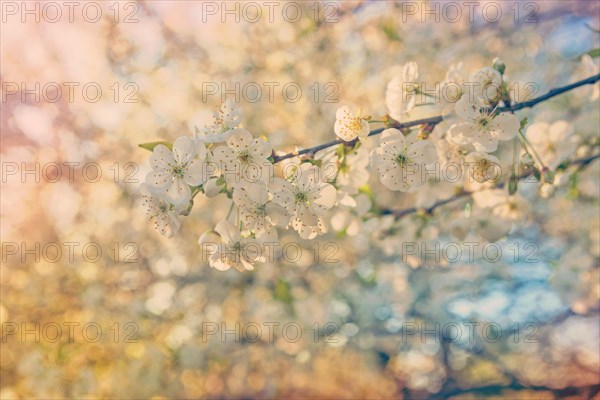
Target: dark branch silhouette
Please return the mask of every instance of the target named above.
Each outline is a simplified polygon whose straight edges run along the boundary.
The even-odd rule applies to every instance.
[[[547,93],[528,101],[518,103],[508,106],[498,108],[499,111],[504,112],[517,111],[526,108],[530,108],[540,103],[559,95],[585,85],[593,84],[600,81],[600,74],[596,75],[568,85],[552,89]],[[336,139],[323,144],[282,155],[273,157],[274,164],[296,156],[309,154],[312,155],[321,150],[344,143],[348,143],[352,144],[357,140],[346,142],[340,139]],[[453,114],[447,114],[402,123],[395,121],[390,126],[397,129],[402,129],[420,125],[435,125]],[[370,132],[368,136],[374,136],[379,134],[388,128],[378,128]]]

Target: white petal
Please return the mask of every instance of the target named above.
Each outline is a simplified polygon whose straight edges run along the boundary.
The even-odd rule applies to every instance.
[[[422,140],[416,142],[410,146],[408,154],[409,158],[414,162],[423,166],[426,164],[431,164],[437,161],[437,153],[436,149],[434,145],[431,141],[426,140]]]
[[[197,150],[197,144],[189,137],[185,136],[181,136],[174,141],[172,154],[177,164],[181,165],[186,163],[192,160],[196,156]]]
[[[204,185],[204,191],[205,195],[209,198],[213,198],[217,196],[220,192],[220,188],[217,184],[217,179],[213,178],[214,179],[209,179]]]
[[[566,140],[570,136],[572,135],[574,130],[572,124],[564,120],[560,120],[555,122],[550,126],[549,133],[549,138],[552,143],[560,144],[561,142]]]
[[[291,210],[295,201],[293,194],[293,186],[288,182],[280,178],[274,178],[273,182],[269,183],[269,190],[273,196],[273,202],[274,202],[282,206],[288,210]]]
[[[230,269],[231,265],[226,262],[225,261],[223,256],[222,258],[222,254],[221,252],[217,252],[209,257],[209,263],[211,267],[216,269],[220,271],[225,271]]]
[[[318,199],[317,197],[314,202],[328,209],[334,206],[337,200],[337,192],[334,186],[326,183],[323,183],[320,189],[318,195]]]
[[[402,71],[403,78],[405,82],[410,82],[417,83],[415,82],[418,77],[418,66],[416,62],[408,62],[403,68],[403,73]]]
[[[290,218],[289,214],[286,209],[277,204],[272,203],[268,203],[266,207],[267,214],[268,218],[272,224],[280,226],[287,226]]]
[[[459,101],[455,105],[455,110],[458,116],[467,121],[473,121],[477,119],[481,115],[480,111],[481,105],[477,102],[471,101],[468,95],[463,95]]]
[[[499,140],[510,140],[516,136],[520,127],[520,122],[517,116],[513,114],[507,113],[502,113],[495,117],[490,123],[492,130],[491,132],[494,137]]]
[[[217,223],[214,230],[221,236],[221,240],[226,243],[237,242],[240,238],[240,231],[233,224],[226,220],[223,220]]]
[[[172,152],[165,146],[160,144],[155,147],[151,156],[150,157],[150,164],[153,169],[162,168],[166,168],[175,163]]]
[[[198,159],[193,159],[188,165],[185,171],[184,179],[186,183],[192,186],[197,186],[202,184],[206,182],[209,177],[208,164]]]
[[[178,205],[188,203],[191,198],[191,190],[189,186],[181,179],[175,178],[166,190],[165,195],[173,204]]]
[[[368,122],[364,120],[362,120],[361,123],[361,130],[358,134],[358,139],[361,141],[363,141],[369,136],[370,132],[370,126]]]
[[[145,182],[149,190],[155,193],[163,192],[168,186],[172,184],[173,176],[170,170],[162,169],[156,169],[148,173],[145,179]]]
[[[230,137],[227,141],[227,145],[231,148],[239,152],[243,150],[247,150],[253,142],[253,138],[250,132],[244,129],[239,128],[234,130]]]
[[[550,125],[546,123],[542,122],[537,122],[532,124],[527,128],[526,132],[526,136],[528,141],[533,144],[538,144],[542,146],[548,142],[548,137]]]
[[[269,143],[259,138],[255,138],[253,142],[251,150],[251,154],[258,159],[266,159],[272,155],[272,145]]]

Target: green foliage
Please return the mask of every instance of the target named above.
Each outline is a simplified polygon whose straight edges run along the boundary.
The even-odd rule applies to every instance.
[[[172,150],[172,144],[168,142],[162,141],[157,141],[155,142],[151,142],[139,144],[138,147],[151,151],[153,151],[156,146],[161,145],[161,144],[165,146],[170,150]]]

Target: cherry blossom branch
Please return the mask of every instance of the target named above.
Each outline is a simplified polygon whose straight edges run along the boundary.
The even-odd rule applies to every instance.
[[[437,202],[428,208],[421,208],[413,207],[399,210],[387,209],[380,210],[380,215],[393,215],[398,219],[408,215],[420,212],[427,214],[432,214],[435,209],[442,206],[453,202],[465,197],[469,197],[478,191],[469,191],[461,190],[460,192],[446,199]],[[569,166],[579,165],[579,171],[590,165],[596,159],[600,158],[600,153],[594,155],[574,160],[569,163]],[[520,175],[516,178],[520,181],[532,175],[532,172],[528,172]],[[506,184],[506,182],[501,182],[492,188],[503,188]]]
[[[526,108],[530,108],[540,103],[562,94],[583,86],[593,84],[600,81],[600,74],[595,75],[568,85],[552,89],[545,94],[528,101],[518,103],[508,106],[498,108],[498,111],[503,112],[518,111]],[[334,140],[312,147],[293,152],[283,155],[273,157],[273,162],[278,163],[287,159],[302,155],[313,155],[318,151],[344,143],[353,144],[356,140],[349,142],[345,142],[339,138]],[[402,123],[395,121],[389,126],[398,129],[402,129],[420,125],[436,125],[453,114],[446,114]],[[370,131],[369,136],[374,136],[383,132],[386,128],[380,128]]]

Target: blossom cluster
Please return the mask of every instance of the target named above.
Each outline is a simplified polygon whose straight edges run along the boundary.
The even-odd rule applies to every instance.
[[[232,201],[229,216],[199,238],[199,243],[216,243],[209,258],[210,266],[220,270],[252,270],[254,263],[261,261],[261,245],[278,239],[277,227],[295,230],[300,238],[310,240],[331,230],[352,235],[379,216],[370,185],[370,168],[386,188],[414,198],[415,208],[429,210],[439,201],[465,191],[471,193],[476,209],[493,215],[493,230],[505,235],[514,223],[521,223],[528,217],[529,204],[519,192],[518,181],[523,170],[535,169],[543,182],[552,184],[553,172],[577,150],[578,142],[572,125],[565,120],[532,123],[525,131],[527,123],[508,110],[513,103],[503,63],[496,58],[492,67],[486,67],[465,75],[460,65],[451,67],[443,81],[455,88],[452,97],[431,95],[444,101],[421,104],[418,99],[429,96],[419,90],[419,68],[414,61],[399,67],[400,73],[389,81],[385,95],[387,114],[378,121],[354,112],[347,106],[338,107],[334,128],[339,144],[311,153],[278,154],[264,137],[256,137],[242,126],[242,110],[232,99],[227,99],[214,114],[212,124],[196,129],[194,135],[178,137],[172,145],[165,143],[151,143],[150,170],[142,187],[145,205],[156,229],[169,238],[180,229],[179,216],[190,214],[194,197],[201,193],[210,198],[225,196]],[[420,106],[430,106],[444,116],[413,127],[402,122]],[[446,180],[438,171],[452,167],[462,179]],[[379,143],[374,148],[367,138],[378,134]],[[371,124],[384,124],[383,128],[371,131]]]

